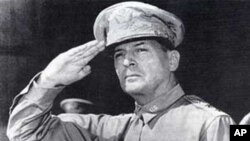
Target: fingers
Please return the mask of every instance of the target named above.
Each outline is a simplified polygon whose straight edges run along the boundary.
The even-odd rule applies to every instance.
[[[79,80],[83,78],[89,74],[91,73],[91,67],[88,65],[84,67],[79,73]]]
[[[93,47],[85,51],[81,54],[73,57],[72,62],[82,65],[85,65],[97,55],[97,54],[105,49],[104,42],[100,42],[95,46],[97,47]]]
[[[87,56],[86,56],[83,58],[77,61],[77,63],[81,64],[79,65],[84,65],[88,64],[88,62],[92,60],[96,55],[99,55],[97,54],[101,51],[96,51],[92,53]]]
[[[94,41],[91,41],[87,43],[71,49],[68,51],[70,52],[69,55],[72,56],[80,56],[86,53],[87,52],[89,52],[89,50],[97,48],[102,48],[100,47],[104,46],[104,41],[99,42],[96,40],[92,40]]]
[[[98,53],[103,50],[104,50],[105,46],[104,47],[104,42],[99,42],[95,47],[89,48],[89,49],[84,51],[78,54],[80,55],[76,56],[79,57],[84,58],[92,55],[93,54]]]
[[[74,64],[81,67],[86,65],[90,62],[89,61],[93,59],[97,54],[105,49],[105,42],[103,41],[99,42],[95,40],[93,41],[91,41],[83,45],[73,48],[66,52],[61,55],[61,59],[62,58],[68,62],[66,63]]]
[[[69,53],[70,51],[69,55],[75,55],[80,52],[86,49],[87,49],[92,46],[94,46],[99,42],[97,40],[93,40],[89,42],[79,46],[73,48],[68,51]]]

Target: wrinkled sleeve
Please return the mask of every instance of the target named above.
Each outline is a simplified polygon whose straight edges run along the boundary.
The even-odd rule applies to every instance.
[[[76,114],[63,114],[56,116],[51,114],[51,110],[54,100],[58,94],[62,91],[63,87],[53,88],[45,88],[40,86],[36,84],[35,80],[37,77],[36,75],[29,84],[20,94],[15,97],[13,104],[10,110],[10,116],[7,129],[7,135],[11,141],[77,141],[90,141],[97,140],[101,141],[112,140],[120,140],[129,122],[131,116],[130,114],[114,116],[106,115],[82,114],[84,115]]]
[[[50,111],[54,100],[57,95],[62,91],[63,87],[55,88],[45,88],[38,86],[34,80],[38,77],[39,74],[33,78],[29,84],[20,94],[15,97],[13,104],[10,109],[10,115],[8,123],[7,131],[7,135],[11,141],[50,141],[54,140],[67,141],[75,140],[73,141],[87,141],[91,139],[87,131],[80,127],[76,124],[68,122],[63,122],[56,116],[51,115]]]
[[[214,118],[213,120],[206,123],[204,129],[203,129],[200,141],[229,141],[230,139],[230,125],[234,125],[235,123],[231,117],[226,115],[222,116],[219,116]]]

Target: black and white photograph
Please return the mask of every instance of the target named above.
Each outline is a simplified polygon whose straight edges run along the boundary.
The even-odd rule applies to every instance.
[[[226,141],[233,140],[231,136],[243,136],[250,133],[250,71],[250,1],[246,0],[142,0],[135,1],[127,0],[0,0],[0,123],[0,141]],[[233,129],[237,127],[249,127],[248,129]]]

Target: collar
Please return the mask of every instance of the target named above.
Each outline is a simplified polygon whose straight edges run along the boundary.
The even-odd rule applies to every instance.
[[[144,122],[146,123],[148,122],[160,112],[167,109],[168,108],[180,98],[184,95],[184,92],[180,85],[178,84],[167,93],[160,96],[155,99],[149,103],[143,106],[140,106],[136,101],[135,104],[135,111],[134,111],[137,116],[140,117],[142,116]]]

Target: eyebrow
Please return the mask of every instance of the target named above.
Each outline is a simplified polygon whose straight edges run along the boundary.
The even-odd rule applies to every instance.
[[[145,42],[141,41],[142,42],[138,42],[134,44],[135,47],[145,44]],[[119,49],[115,48],[114,52],[115,50],[115,52],[122,51],[124,49],[118,48]]]
[[[146,43],[142,41],[137,43],[136,42],[135,46],[139,46],[144,44]]]
[[[115,48],[114,51],[114,52],[118,52],[123,50],[125,49],[117,48],[119,49]]]

